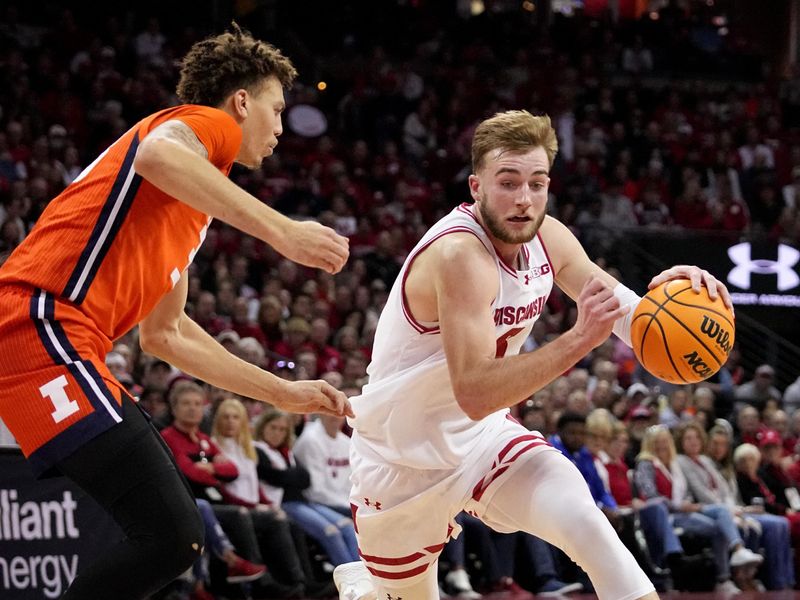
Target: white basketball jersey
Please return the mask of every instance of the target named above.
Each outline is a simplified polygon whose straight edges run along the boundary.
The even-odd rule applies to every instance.
[[[491,310],[495,321],[498,357],[517,354],[543,309],[553,286],[553,268],[539,235],[520,249],[523,271],[503,262],[473,212],[474,206],[466,203],[457,207],[429,230],[408,256],[391,290],[375,334],[372,361],[368,368],[369,381],[361,395],[350,399],[357,417],[349,421],[354,430],[353,451],[363,459],[425,469],[453,469],[461,465],[478,440],[498,432],[509,410],[501,410],[478,421],[471,420],[458,405],[451,384],[438,324],[418,322],[411,313],[405,300],[404,284],[411,264],[431,243],[445,235],[462,232],[474,234],[495,259],[500,283]]]

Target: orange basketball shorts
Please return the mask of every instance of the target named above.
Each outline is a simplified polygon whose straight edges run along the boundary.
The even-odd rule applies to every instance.
[[[0,290],[0,416],[15,437],[36,474],[42,475],[85,443],[122,421],[121,400],[126,391],[105,366],[104,358],[112,344],[98,330],[97,326],[72,304],[59,299],[46,291],[20,286],[2,286]]]

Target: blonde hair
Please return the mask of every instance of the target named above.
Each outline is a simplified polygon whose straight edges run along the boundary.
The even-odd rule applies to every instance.
[[[479,124],[473,136],[472,145],[472,165],[473,173],[477,173],[483,166],[485,157],[488,153],[496,149],[500,149],[513,153],[524,153],[541,146],[544,149],[551,167],[558,149],[558,140],[548,115],[535,116],[524,110],[514,110],[498,113]]]
[[[597,408],[590,412],[586,419],[586,429],[587,433],[608,439],[611,439],[614,428],[614,417],[607,409]]]
[[[288,448],[292,448],[295,438],[294,430],[292,424],[289,413],[273,407],[264,411],[257,420],[253,431],[255,439],[259,441],[263,441],[263,432],[267,424],[279,418],[286,418],[289,424],[286,438],[282,445]]]
[[[734,450],[733,457],[733,464],[738,467],[744,458],[749,457],[757,458],[760,462],[761,456],[760,450],[755,445],[748,443],[743,443]]]
[[[212,437],[217,441],[221,440],[225,437],[222,433],[222,417],[225,411],[230,409],[235,413],[239,414],[241,426],[237,436],[235,438],[237,443],[242,449],[247,457],[255,461],[257,460],[257,455],[253,444],[253,440],[249,426],[247,410],[241,401],[235,398],[227,398],[221,402],[216,411],[213,422],[212,429]]]
[[[668,428],[663,425],[654,425],[647,429],[642,440],[641,450],[636,460],[650,460],[659,459],[655,452],[656,441],[660,438],[665,438],[668,442],[669,459],[664,463],[668,468],[675,458],[677,454],[673,437]]]

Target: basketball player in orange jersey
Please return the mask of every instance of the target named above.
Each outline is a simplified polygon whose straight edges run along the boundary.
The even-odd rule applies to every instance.
[[[113,341],[138,324],[142,349],[213,385],[293,411],[353,415],[346,397],[323,381],[286,382],[230,354],[183,312],[187,294],[187,270],[213,217],[265,241],[291,260],[337,273],[348,258],[348,240],[315,222],[295,222],[270,209],[226,178],[234,161],[255,169],[273,152],[282,131],[281,115],[285,106],[283,90],[291,85],[297,73],[289,60],[274,47],[249,36],[235,26],[233,31],[196,43],[184,59],[177,94],[185,104],[159,112],[141,120],[97,158],[44,212],[33,230],[0,270],[0,412],[37,474],[59,471],[74,481],[114,517],[127,538],[81,572],[65,595],[66,599],[136,599],[145,597],[187,569],[203,549],[203,526],[193,499],[159,436],[103,363]]]
[[[657,597],[654,588],[594,502],[580,472],[537,432],[530,432],[509,416],[509,409],[555,379],[614,332],[629,343],[630,315],[639,298],[592,262],[568,228],[546,214],[549,173],[558,146],[548,117],[534,117],[523,110],[498,114],[477,126],[472,145],[473,172],[468,181],[473,203],[463,203],[432,227],[410,253],[389,295],[376,332],[368,382],[360,396],[350,398],[355,413],[351,455],[352,475],[351,503],[362,561],[338,566],[334,575],[342,600],[375,599],[431,600],[438,597],[436,560],[445,542],[460,528],[453,518],[464,509],[500,532],[523,530],[560,547],[587,572],[601,600],[628,600]],[[578,316],[574,327],[542,348],[518,356],[519,349],[542,310],[555,283],[577,302]],[[670,278],[689,277],[698,293],[704,284],[712,298],[721,294],[730,306],[727,289],[709,274],[695,267],[679,266],[666,271],[651,281],[652,286]]]

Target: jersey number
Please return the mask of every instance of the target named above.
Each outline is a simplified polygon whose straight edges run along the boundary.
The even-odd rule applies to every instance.
[[[498,358],[504,357],[507,351],[508,347],[508,340],[524,330],[524,328],[512,328],[504,334],[499,338],[497,339],[496,346],[496,353],[495,357]]]
[[[61,375],[45,384],[40,387],[39,390],[43,398],[49,399],[52,404],[54,409],[51,415],[55,423],[59,423],[79,410],[78,402],[69,398],[66,392],[68,382],[65,376]]]

